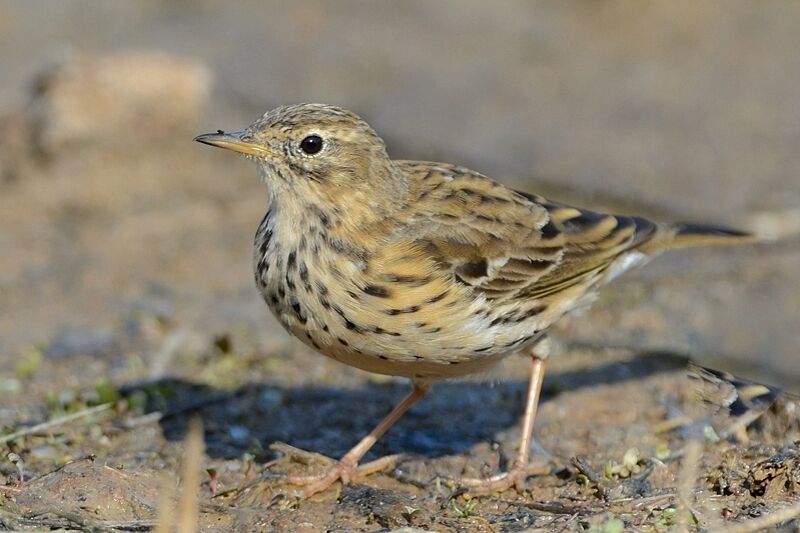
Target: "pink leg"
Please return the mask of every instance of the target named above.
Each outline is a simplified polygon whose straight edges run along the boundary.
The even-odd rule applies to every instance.
[[[462,479],[461,484],[467,487],[474,488],[479,493],[501,492],[513,486],[519,490],[523,490],[525,481],[529,473],[529,453],[532,437],[532,432],[536,415],[544,373],[544,360],[533,354],[527,401],[523,421],[521,441],[517,456],[511,468],[508,472],[500,474],[484,479]]]
[[[429,387],[415,384],[413,390],[366,436],[340,459],[337,464],[325,473],[318,476],[290,477],[288,481],[294,484],[307,485],[303,491],[303,496],[308,497],[314,494],[325,490],[338,480],[345,484],[349,483],[354,476],[363,472],[358,467],[358,462],[387,430],[396,423],[413,404],[426,394]],[[382,458],[363,466],[364,474],[370,473],[378,470],[377,465],[385,466],[388,462]]]

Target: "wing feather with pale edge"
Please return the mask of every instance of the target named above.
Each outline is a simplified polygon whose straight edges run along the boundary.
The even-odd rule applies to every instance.
[[[450,269],[457,280],[483,292],[489,299],[510,299],[533,300],[540,299],[593,279],[623,253],[650,239],[657,233],[659,226],[645,218],[604,214],[552,202],[540,196],[511,190],[482,175],[461,167],[435,163],[399,162],[411,176],[416,195],[415,212],[417,219],[409,219],[414,234],[444,268]]]

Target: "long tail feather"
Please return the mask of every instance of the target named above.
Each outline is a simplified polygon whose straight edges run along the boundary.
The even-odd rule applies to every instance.
[[[672,244],[674,247],[694,246],[717,245],[728,245],[749,243],[758,241],[760,237],[744,231],[718,226],[704,224],[686,223],[671,224],[675,231]]]
[[[759,242],[766,239],[744,231],[714,225],[690,223],[666,223],[658,225],[658,230],[647,240],[637,247],[640,251],[657,253],[667,249],[703,246],[738,245]]]

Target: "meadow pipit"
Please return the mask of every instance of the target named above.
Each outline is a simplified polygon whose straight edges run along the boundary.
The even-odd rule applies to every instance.
[[[620,273],[666,249],[697,244],[732,243],[750,239],[745,233],[705,225],[657,223],[639,217],[607,215],[550,201],[538,195],[514,191],[472,170],[449,164],[389,159],[382,139],[355,113],[330,105],[302,104],[273,109],[241,132],[198,135],[199,142],[239,152],[255,162],[268,191],[268,209],[255,235],[254,271],[256,284],[273,313],[285,328],[302,341],[330,358],[371,372],[411,378],[414,390],[325,475],[289,480],[306,483],[305,496],[323,490],[339,479],[345,484],[359,472],[358,460],[436,381],[485,371],[514,351],[526,353],[533,359],[519,454],[508,472],[488,478],[462,482],[484,492],[522,486],[526,478],[531,434],[547,355],[535,348],[550,326],[566,313],[592,300],[595,290]]]

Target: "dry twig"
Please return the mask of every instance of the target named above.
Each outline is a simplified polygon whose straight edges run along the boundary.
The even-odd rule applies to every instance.
[[[110,402],[87,408],[77,412],[73,413],[26,428],[17,431],[7,435],[0,436],[0,444],[15,440],[20,437],[38,433],[45,431],[57,426],[85,417],[109,410],[113,407],[114,403]]]
[[[585,457],[579,456],[571,458],[571,463],[596,486],[598,494],[604,501],[608,501],[609,496],[605,481],[588,463]]]

